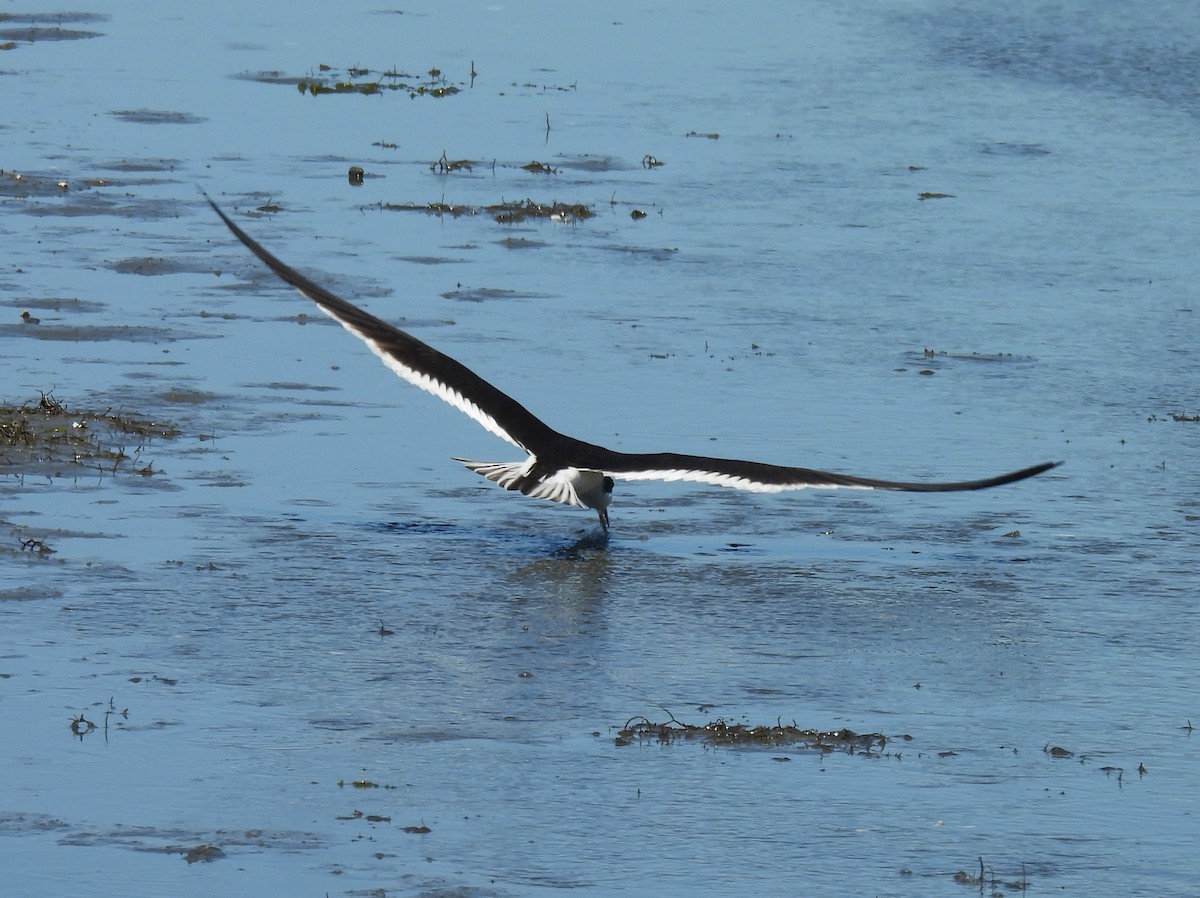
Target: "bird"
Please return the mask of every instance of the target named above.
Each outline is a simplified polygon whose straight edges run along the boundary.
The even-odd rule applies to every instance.
[[[536,498],[594,510],[605,535],[610,529],[609,509],[617,476],[626,481],[687,481],[766,494],[809,488],[843,488],[916,492],[974,491],[1018,482],[1050,470],[1062,462],[1046,462],[998,476],[958,482],[917,482],[895,481],[774,464],[668,452],[627,453],[592,444],[554,430],[516,400],[456,360],[333,293],[278,259],[234,222],[206,192],[205,199],[235,237],[275,274],[358,338],[396,375],[463,412],[487,431],[526,452],[526,458],[513,462],[482,462],[459,458],[453,460],[505,489]]]

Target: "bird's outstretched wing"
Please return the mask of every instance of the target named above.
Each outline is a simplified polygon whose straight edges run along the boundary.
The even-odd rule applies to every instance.
[[[651,454],[616,453],[603,450],[603,456],[588,460],[605,473],[625,481],[648,480],[697,482],[757,492],[771,493],[809,488],[850,488],[918,492],[944,492],[979,490],[1020,481],[1056,467],[1061,462],[1047,462],[1012,472],[982,479],[951,482],[920,482],[894,481],[756,462],[669,453]]]
[[[361,340],[389,368],[406,381],[434,395],[463,412],[493,434],[533,454],[556,433],[519,403],[455,360],[396,327],[387,323],[334,294],[281,261],[242,230],[205,194],[206,200],[234,235],[279,277],[317,305],[320,309]]]
[[[758,492],[777,492],[807,488],[850,488],[921,492],[974,491],[1020,481],[1056,467],[1061,462],[1048,462],[1006,474],[976,480],[932,483],[893,481],[762,463],[670,453],[636,454],[618,452],[557,433],[516,401],[457,361],[328,291],[277,258],[242,230],[205,194],[205,198],[232,233],[276,274],[361,340],[383,363],[402,378],[459,409],[490,432],[540,458],[547,477],[560,465],[593,470],[628,481],[645,480],[697,482]],[[524,464],[506,465],[520,468],[525,477]]]

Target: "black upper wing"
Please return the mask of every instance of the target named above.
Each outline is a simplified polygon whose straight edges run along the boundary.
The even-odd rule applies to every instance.
[[[639,454],[616,452],[588,444],[577,444],[579,461],[572,462],[578,466],[584,464],[625,480],[650,480],[698,482],[758,492],[777,492],[807,488],[827,488],[842,487],[917,492],[941,492],[978,490],[1016,482],[1044,472],[1057,466],[1061,462],[1049,462],[988,478],[951,482],[916,482],[884,480],[803,468],[772,465],[765,463],[671,453]]]
[[[452,358],[337,296],[281,261],[242,230],[205,194],[209,204],[234,235],[276,274],[363,341],[391,370],[412,384],[440,398],[466,414],[490,432],[535,455],[541,446],[558,438],[558,434],[516,401]]]

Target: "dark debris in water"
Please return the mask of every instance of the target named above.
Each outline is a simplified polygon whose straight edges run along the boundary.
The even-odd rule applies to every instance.
[[[0,14],[0,26],[8,25],[19,22],[26,22],[25,27],[0,27],[0,41],[3,49],[11,50],[22,44],[59,41],[84,40],[104,36],[101,32],[60,27],[61,19],[44,15],[12,14]],[[73,21],[98,21],[108,18],[104,15],[81,13],[66,13],[65,16],[90,17],[93,18],[77,18]]]
[[[204,843],[199,845],[181,850],[185,860],[189,865],[194,863],[201,862],[207,863],[224,857],[225,853],[222,849],[214,845]]]
[[[614,156],[586,154],[556,157],[553,163],[539,161],[502,163],[494,159],[489,161],[465,158],[451,159],[444,150],[442,155],[428,167],[430,171],[439,174],[449,174],[457,172],[470,172],[477,168],[488,169],[494,174],[497,168],[510,168],[536,174],[557,174],[565,170],[574,170],[592,174],[634,170],[648,166],[646,160],[654,157],[645,156],[636,166]],[[375,143],[386,148],[397,148],[395,143]]]
[[[519,201],[508,201],[486,206],[457,205],[441,202],[421,204],[415,203],[381,203],[370,208],[377,208],[383,211],[411,211],[450,217],[489,215],[502,224],[522,223],[531,219],[542,219],[557,222],[569,223],[592,218],[595,213],[585,204],[560,202],[542,203],[529,199]]]
[[[887,738],[881,733],[856,733],[847,729],[832,731],[798,727],[795,723],[751,726],[718,719],[703,725],[686,724],[671,716],[667,722],[658,723],[641,716],[629,719],[614,740],[617,747],[650,740],[661,743],[670,744],[680,739],[701,740],[707,745],[738,747],[792,747],[824,753],[841,752],[849,754],[878,754],[886,748]]]
[[[452,160],[448,158],[446,152],[443,150],[441,157],[435,162],[431,164],[430,170],[442,174],[446,174],[458,171],[469,171],[479,164],[469,159],[462,159]]]
[[[1058,745],[1051,745],[1047,743],[1043,749],[1043,753],[1053,761],[1064,761],[1071,760],[1083,765],[1088,765],[1095,759],[1087,753],[1078,753]],[[1105,764],[1098,767],[1099,771],[1115,781],[1119,789],[1123,788],[1126,769],[1122,766],[1114,764]],[[1148,772],[1144,762],[1139,762],[1135,770],[1139,778],[1144,777]],[[1187,726],[1179,728],[1190,735],[1192,728],[1189,720]]]
[[[355,66],[344,69],[323,64],[318,66],[317,72],[298,77],[275,71],[243,74],[237,77],[261,83],[295,86],[299,93],[313,96],[336,95],[381,95],[392,92],[402,92],[411,98],[422,97],[444,98],[459,93],[463,87],[451,83],[439,68],[433,68],[422,74],[414,74],[401,71],[395,67],[378,71]]]
[[[997,872],[989,866],[985,867],[984,861],[981,856],[978,861],[979,866],[977,875],[960,870],[951,875],[955,883],[979,889],[981,894],[985,893],[998,896],[1010,892],[1025,894],[1029,888],[1028,874],[1023,863],[1018,879],[1014,873],[1012,879],[1004,881]],[[911,871],[904,869],[903,873],[911,875]]]
[[[99,470],[104,473],[126,472],[148,477],[162,473],[141,456],[145,448],[153,439],[173,439],[182,433],[171,424],[113,410],[95,411],[69,410],[51,394],[42,393],[38,401],[18,406],[0,404],[0,473],[18,476],[28,474],[59,476],[74,466]]]

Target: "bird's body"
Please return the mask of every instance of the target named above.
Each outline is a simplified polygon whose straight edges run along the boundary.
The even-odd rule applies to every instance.
[[[522,405],[454,359],[333,294],[275,257],[249,236],[209,198],[210,205],[234,235],[268,267],[357,337],[397,375],[457,408],[492,433],[527,452],[526,460],[504,464],[456,459],[471,470],[509,490],[518,490],[528,496],[594,509],[605,531],[609,528],[608,511],[616,475],[626,480],[690,481],[757,492],[775,492],[808,488],[846,488],[933,492],[977,490],[1019,481],[1051,469],[1059,463],[1044,463],[1010,473],[978,480],[936,483],[890,481],[773,464],[672,453],[626,453],[591,444],[553,430]]]

